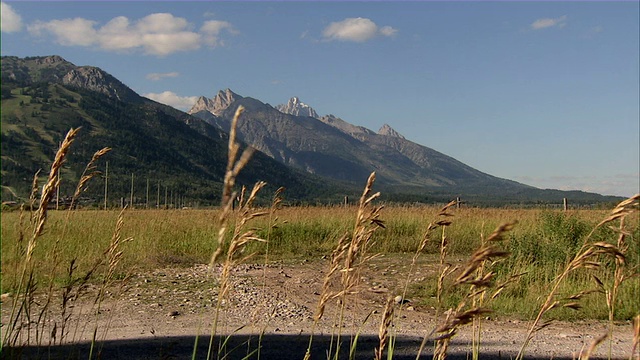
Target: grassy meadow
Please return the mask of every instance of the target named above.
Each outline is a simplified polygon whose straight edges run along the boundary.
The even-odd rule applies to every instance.
[[[527,272],[499,296],[492,306],[498,313],[528,319],[540,304],[539,294],[544,293],[556,274],[578,250],[586,236],[607,214],[608,210],[573,210],[569,211],[532,209],[486,209],[463,207],[451,210],[452,222],[446,229],[449,256],[457,260],[466,259],[480,246],[482,237],[487,237],[501,223],[518,221],[504,241],[503,247],[510,252],[510,256],[496,264],[499,281],[514,273]],[[218,220],[221,210],[133,210],[125,210],[122,234],[134,240],[123,245],[119,271],[123,274],[147,271],[168,266],[189,266],[208,262],[217,248]],[[261,217],[253,223],[259,237],[268,239],[268,243],[256,242],[249,244],[245,251],[256,255],[249,261],[262,262],[268,250],[268,260],[317,260],[330,253],[341,235],[352,230],[357,206],[337,207],[285,207],[278,210],[273,218]],[[44,280],[53,272],[50,256],[55,241],[60,239],[62,264],[67,264],[74,258],[80,274],[88,271],[104,254],[113,234],[119,210],[50,211],[47,226],[34,253],[38,266],[36,276]],[[384,207],[380,212],[385,227],[376,231],[370,251],[374,253],[413,255],[425,235],[429,223],[437,217],[441,207],[430,206],[416,207]],[[20,228],[25,226],[29,215],[14,211],[2,213],[2,294],[14,290],[21,260]],[[563,319],[587,318],[606,319],[607,309],[603,297],[593,294],[584,298],[581,310],[559,309],[553,316]],[[638,281],[628,281],[620,290],[616,319],[627,320],[640,312]],[[627,263],[630,268],[638,265],[640,255],[640,226],[636,216],[627,220],[631,226]],[[572,276],[565,284],[561,292],[570,293],[594,287],[593,271],[582,271]],[[432,278],[410,286],[411,295],[426,304],[433,303],[437,274]],[[442,234],[436,233],[427,243],[422,253],[437,263]],[[601,228],[591,236],[596,240],[615,239],[617,234],[611,229]],[[451,306],[460,299],[461,293],[453,291],[443,301]],[[603,269],[598,269],[602,282],[612,281]],[[62,283],[67,275],[58,271],[57,283]]]

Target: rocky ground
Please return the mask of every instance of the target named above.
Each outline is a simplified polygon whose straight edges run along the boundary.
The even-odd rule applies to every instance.
[[[211,330],[215,315],[217,292],[215,282],[220,270],[215,268],[213,275],[205,264],[186,268],[168,268],[131,276],[122,288],[110,288],[100,308],[98,336],[102,359],[190,359],[196,347],[196,358],[206,358]],[[232,290],[223,304],[218,323],[218,334],[233,334],[226,346],[226,359],[258,358],[265,359],[301,359],[304,355],[313,327],[313,317],[321,291],[327,260],[261,265],[242,265],[234,269],[232,276]],[[362,285],[360,293],[347,303],[343,328],[338,329],[333,325],[338,306],[333,300],[314,332],[312,358],[324,360],[331,343],[331,333],[343,333],[342,358],[348,358],[349,336],[360,331],[356,358],[371,359],[378,344],[378,330],[386,298],[400,296],[402,285],[406,282],[410,259],[382,258],[372,261],[361,275]],[[598,337],[607,332],[607,323],[590,321],[577,323],[555,322],[537,334],[526,351],[529,358],[552,359],[575,359]],[[77,321],[69,325],[68,338],[75,344],[51,349],[35,348],[3,350],[13,355],[6,358],[87,358],[88,346],[95,324],[95,304],[89,300],[96,291],[94,286],[85,297],[71,308]],[[406,304],[396,304],[395,326],[390,330],[398,336],[394,349],[394,359],[415,359],[423,337],[436,327],[434,310],[407,300]],[[515,358],[524,340],[530,323],[511,319],[489,316],[482,320],[481,358]],[[612,350],[613,358],[630,359],[633,340],[632,325],[625,323],[616,325]],[[470,359],[471,329],[467,326],[453,339],[449,352],[449,358]],[[426,263],[419,266],[409,279],[418,280],[436,267]],[[592,358],[607,358],[608,340],[596,350]],[[434,344],[427,342],[421,358],[431,358]],[[8,306],[2,306],[3,327],[8,315]],[[214,339],[214,349],[224,341],[224,337]],[[364,325],[362,321],[373,312]]]

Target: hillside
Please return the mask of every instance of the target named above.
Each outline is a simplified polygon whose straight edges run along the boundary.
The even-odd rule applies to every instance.
[[[116,205],[123,197],[129,200],[132,174],[134,179],[134,201],[146,203],[148,183],[150,203],[164,203],[165,193],[177,203],[216,203],[219,195],[227,159],[227,134],[182,112],[139,96],[119,81],[97,68],[77,67],[58,57],[43,57],[22,59],[2,57],[2,136],[1,140],[3,201],[27,197],[33,176],[38,169],[47,171],[60,141],[70,127],[82,127],[79,137],[74,144],[62,176],[61,197],[72,194],[76,183],[86,164],[96,150],[106,147],[114,149],[97,165],[103,171],[109,161],[109,200]],[[239,184],[251,185],[258,180],[268,181],[272,190],[285,185],[289,199],[310,200],[329,195],[323,182],[303,173],[294,171],[258,152],[239,178]],[[103,201],[104,183],[101,178],[93,182],[85,196],[90,199]]]

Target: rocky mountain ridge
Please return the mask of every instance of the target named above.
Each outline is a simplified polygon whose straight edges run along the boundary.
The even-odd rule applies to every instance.
[[[345,133],[352,136],[355,136],[359,134],[374,134],[374,132],[364,127],[360,126],[353,125],[340,118],[337,117],[331,114],[322,116],[319,120],[326,124],[336,128]]]
[[[206,97],[202,96],[198,99],[196,103],[187,113],[192,114],[196,113],[200,111],[206,111],[210,112],[213,116],[219,116],[234,102],[243,98],[227,88],[227,89],[219,91],[213,99],[207,99]]]
[[[10,57],[2,57],[2,82],[12,81],[27,85],[45,82],[59,83],[63,85],[97,92],[124,101],[141,101],[141,97],[131,89],[114,77],[101,69],[93,66],[77,66],[56,55],[50,56],[26,58]]]
[[[294,96],[295,97],[290,98],[287,104],[281,104],[276,106],[275,108],[280,111],[284,113],[293,115],[298,116],[305,116],[312,117],[317,119],[320,117],[315,110],[308,105],[300,101],[298,97]]]
[[[405,139],[405,137],[399,133],[389,125],[388,124],[384,124],[379,130],[377,134],[380,135],[395,137],[403,139]]]
[[[277,110],[285,114],[304,117],[311,117],[317,119],[326,124],[336,128],[345,133],[354,136],[360,134],[376,134],[373,131],[364,127],[351,124],[331,114],[323,116],[319,116],[317,112],[310,106],[304,103],[296,96],[290,98],[287,104],[280,104],[273,107]],[[211,122],[211,117],[201,112],[205,111],[217,117],[221,116],[224,110],[228,108],[233,102],[244,98],[227,88],[218,92],[215,97],[211,98],[200,96],[196,102],[188,112],[190,115],[200,113],[200,117],[204,117]],[[385,123],[378,131],[377,134],[405,139],[406,138],[389,125]]]
[[[481,188],[509,187],[516,188],[529,188],[528,186],[511,181],[494,177],[472,168],[452,158],[427,147],[409,141],[388,124],[384,124],[377,133],[365,127],[354,125],[333,115],[319,117],[307,115],[312,113],[308,111],[299,117],[300,110],[313,108],[294,97],[286,104],[275,108],[256,99],[240,96],[228,89],[219,92],[212,101],[223,105],[225,109],[200,106],[205,102],[200,102],[188,112],[225,131],[227,131],[236,106],[241,105],[250,110],[238,126],[238,135],[244,141],[280,162],[314,174],[343,181],[361,182],[371,171],[376,171],[380,183],[391,186]]]

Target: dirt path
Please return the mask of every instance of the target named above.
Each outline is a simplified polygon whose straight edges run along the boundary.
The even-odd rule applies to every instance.
[[[191,358],[196,334],[201,334],[196,358],[206,358],[210,332],[215,315],[217,291],[206,265],[199,265],[189,268],[168,268],[130,277],[121,292],[113,288],[102,305],[98,338],[103,340],[102,359],[176,359]],[[261,359],[301,359],[306,349],[321,288],[327,260],[288,264],[258,265],[243,265],[235,269],[232,276],[233,287],[221,313],[218,329],[219,334],[235,333],[226,349],[238,348],[228,354],[227,359],[241,359],[257,347],[259,333],[264,332],[260,354]],[[371,359],[378,342],[378,328],[386,299],[401,294],[401,286],[405,281],[409,262],[396,259],[381,258],[372,262],[361,275],[363,286],[357,301],[350,301],[346,307],[343,335],[357,333],[352,324],[361,324],[369,312],[375,311],[361,329],[357,358]],[[530,358],[576,359],[579,353],[589,347],[593,340],[608,331],[605,322],[554,323],[537,334],[526,352]],[[409,302],[396,312],[396,326],[392,329],[398,336],[394,354],[396,359],[414,359],[423,337],[435,327],[434,311]],[[525,338],[529,323],[506,319],[489,317],[483,321],[481,358],[514,358]],[[316,329],[313,344],[313,359],[324,359],[331,340],[333,317],[339,306],[333,301]],[[80,320],[69,328],[74,329],[76,341],[90,341],[94,324],[91,303],[81,302],[72,309]],[[628,359],[631,354],[633,336],[630,324],[621,324],[614,329],[613,358]],[[467,359],[471,348],[471,329],[467,326],[454,338],[449,353],[451,358]],[[61,347],[48,355],[75,353],[80,358],[86,358],[87,347],[75,345],[71,348]],[[412,276],[411,280],[419,279],[435,269],[425,262]],[[607,341],[597,349],[592,358],[606,358],[609,346]],[[429,341],[423,352],[423,358],[431,358],[433,347]],[[34,349],[22,354],[35,357]],[[3,306],[3,325],[8,312]],[[347,336],[343,349],[349,348]],[[250,358],[258,358],[255,352]]]

